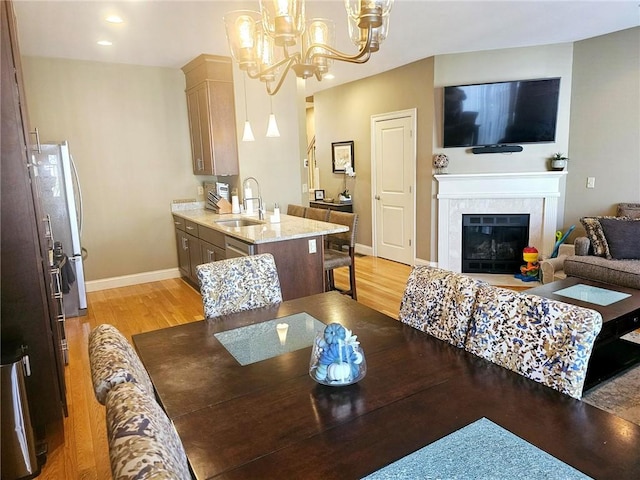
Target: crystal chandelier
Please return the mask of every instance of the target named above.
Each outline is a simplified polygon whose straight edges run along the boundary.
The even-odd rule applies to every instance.
[[[333,60],[355,63],[366,63],[373,52],[377,51],[388,32],[390,11],[394,0],[345,0],[349,34],[358,51],[350,56],[333,48],[335,30],[333,22],[327,19],[314,18],[305,23],[305,0],[260,0],[260,11],[242,10],[229,12],[224,18],[226,32],[232,56],[238,62],[239,68],[251,78],[264,81],[269,95],[275,95],[279,90],[289,70],[293,70],[296,76],[305,79],[315,76],[320,81],[327,72]]]

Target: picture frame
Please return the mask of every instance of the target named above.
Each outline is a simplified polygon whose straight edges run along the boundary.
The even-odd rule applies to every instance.
[[[320,201],[324,200],[325,192],[324,190],[320,189],[316,189],[314,192],[314,198],[316,201]]]
[[[354,141],[344,141],[342,142],[336,142],[332,143],[332,161],[333,173],[345,173],[346,167],[350,165],[355,172],[354,157]]]

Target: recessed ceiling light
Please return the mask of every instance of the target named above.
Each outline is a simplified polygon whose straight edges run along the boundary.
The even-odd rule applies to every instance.
[[[116,15],[111,15],[107,17],[106,16],[105,20],[110,23],[123,23],[123,19],[120,16]]]
[[[112,44],[112,42],[107,40],[101,40],[97,42],[98,45],[105,46],[111,46]]]

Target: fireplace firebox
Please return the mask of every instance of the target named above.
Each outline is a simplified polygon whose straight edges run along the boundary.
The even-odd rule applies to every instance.
[[[519,267],[523,264],[522,251],[527,246],[529,237],[529,214],[462,214],[462,273],[471,273],[514,274],[520,272]]]

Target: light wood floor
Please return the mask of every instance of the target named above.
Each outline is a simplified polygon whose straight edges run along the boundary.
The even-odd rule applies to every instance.
[[[49,456],[39,479],[50,480],[96,479],[107,480],[111,478],[107,444],[104,407],[98,403],[94,396],[90,374],[87,345],[89,332],[98,325],[104,323],[112,324],[131,340],[131,336],[135,334],[203,319],[201,295],[180,279],[163,281],[88,293],[88,316],[67,319],[66,329],[70,352],[68,365],[65,370],[69,415],[64,422],[64,434],[56,431],[49,443]],[[402,295],[411,267],[373,257],[366,256],[356,258],[358,301],[397,319]],[[348,288],[348,270],[342,267],[335,272],[336,283],[339,288]]]

